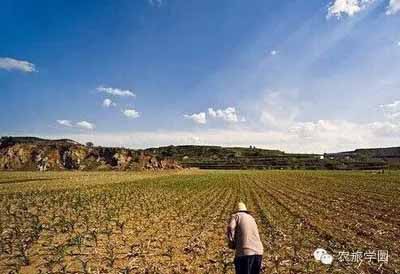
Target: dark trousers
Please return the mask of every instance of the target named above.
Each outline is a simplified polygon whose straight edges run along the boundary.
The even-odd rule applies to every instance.
[[[235,258],[234,262],[235,266],[236,274],[258,274],[261,272],[262,256],[260,255],[253,255],[249,256],[242,256]]]

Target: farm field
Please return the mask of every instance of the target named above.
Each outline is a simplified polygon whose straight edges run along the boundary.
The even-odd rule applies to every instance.
[[[181,170],[176,171],[141,172],[0,172],[0,273],[198,273],[233,273],[233,251],[228,249],[225,239],[226,224],[238,201],[245,202],[257,221],[265,250],[263,273],[400,273],[400,172],[373,173],[369,172],[304,171],[215,171]],[[313,253],[316,248],[325,248],[334,258],[332,265],[325,265],[314,260]]]

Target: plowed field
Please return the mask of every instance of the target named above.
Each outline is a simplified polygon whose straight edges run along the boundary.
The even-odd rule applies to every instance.
[[[245,202],[257,221],[265,249],[263,273],[400,273],[400,173],[390,172],[379,174],[359,172],[279,171],[185,171],[136,173],[130,172],[0,172],[0,273],[201,273],[233,273],[233,251],[228,249],[225,239],[225,227],[239,200]],[[325,265],[315,260],[312,254],[316,248],[323,248],[334,257],[332,265]]]

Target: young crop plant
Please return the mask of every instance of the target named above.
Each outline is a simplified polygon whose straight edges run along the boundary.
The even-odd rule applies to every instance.
[[[262,273],[353,273],[358,270],[366,274],[399,272],[400,261],[394,254],[400,254],[400,246],[398,242],[398,224],[400,177],[397,172],[374,175],[361,172],[279,171],[184,171],[136,173],[132,172],[57,172],[44,174],[51,180],[0,184],[0,273],[42,274],[125,273],[153,273],[234,274],[233,253],[227,246],[225,235],[226,225],[238,201],[245,201],[256,220],[264,247],[264,261]],[[389,261],[380,265],[369,263],[359,265],[339,263],[336,259],[329,267],[313,260],[312,252],[321,246],[334,255],[341,251],[370,251],[382,249],[389,251]],[[0,173],[0,176],[7,176],[7,181],[26,179],[34,180],[43,175],[34,173],[16,172]]]

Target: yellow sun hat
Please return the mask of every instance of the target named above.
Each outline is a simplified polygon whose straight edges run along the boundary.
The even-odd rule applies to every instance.
[[[246,206],[243,202],[239,202],[237,206],[237,210],[240,211],[247,211],[247,207]]]

